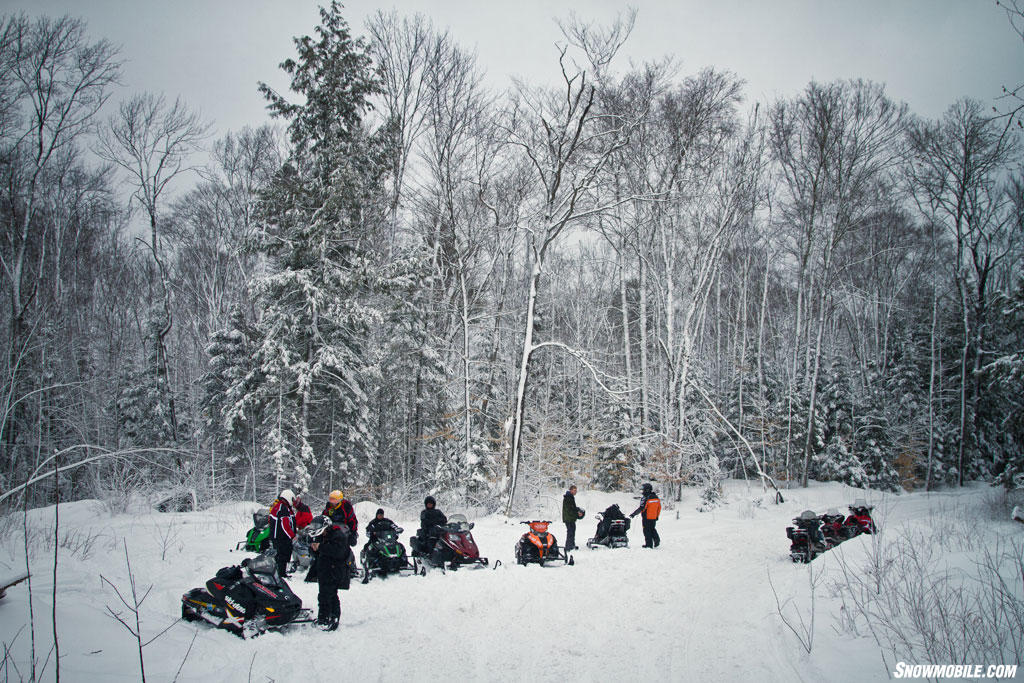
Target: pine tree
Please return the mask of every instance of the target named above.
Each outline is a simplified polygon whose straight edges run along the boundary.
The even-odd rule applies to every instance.
[[[205,422],[205,435],[215,448],[222,450],[224,462],[229,468],[230,475],[247,474],[246,468],[255,459],[254,444],[261,442],[261,407],[256,400],[256,389],[260,383],[260,372],[254,361],[253,354],[258,342],[256,331],[246,320],[244,311],[239,305],[231,309],[227,327],[212,334],[206,352],[209,358],[209,369],[202,379],[203,396],[201,405]]]
[[[137,447],[174,448],[177,444],[177,436],[182,426],[177,424],[174,408],[174,400],[168,380],[166,364],[161,356],[164,350],[160,334],[166,325],[166,316],[162,304],[151,308],[145,324],[145,362],[138,368],[128,368],[124,370],[121,385],[123,389],[117,400],[117,412],[120,422],[121,448]]]
[[[386,133],[373,134],[363,126],[372,96],[381,90],[364,41],[352,38],[337,1],[322,10],[316,38],[307,36],[294,40],[299,56],[280,65],[291,78],[290,88],[303,102],[294,104],[264,84],[259,85],[272,114],[287,119],[292,149],[288,160],[260,199],[261,233],[256,246],[267,258],[267,271],[253,283],[253,294],[262,316],[258,324],[260,343],[255,356],[265,380],[260,390],[272,430],[265,452],[281,476],[300,488],[308,488],[327,452],[346,485],[365,486],[369,481],[371,443],[366,378],[369,354],[366,344],[370,328],[384,317],[373,295],[383,274],[373,254],[386,206],[382,188],[390,142]]]
[[[998,357],[983,368],[984,389],[979,425],[992,454],[994,483],[1009,490],[1024,489],[1024,377],[1024,352],[1020,351],[1024,344],[1024,278],[1022,278],[1012,296],[1000,295],[993,308],[1000,313],[994,323],[993,345]]]
[[[825,373],[822,383],[820,405],[824,412],[819,443],[821,447],[812,457],[813,475],[822,481],[839,481],[854,487],[869,487],[870,477],[857,451],[855,405],[851,389],[850,379],[845,363],[840,359],[836,359]]]

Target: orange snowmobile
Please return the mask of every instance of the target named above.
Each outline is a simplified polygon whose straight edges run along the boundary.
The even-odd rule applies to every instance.
[[[574,565],[573,557],[560,549],[554,535],[547,530],[551,521],[533,520],[520,522],[529,526],[529,531],[521,537],[516,546],[515,551],[516,562],[521,565],[525,565],[529,563],[539,563],[542,567],[545,563],[560,561],[569,565]]]

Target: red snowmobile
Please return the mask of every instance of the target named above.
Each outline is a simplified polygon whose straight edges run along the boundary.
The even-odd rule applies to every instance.
[[[544,567],[546,562],[553,562],[560,561],[569,565],[574,565],[574,559],[565,552],[560,550],[555,537],[548,530],[551,521],[534,520],[520,522],[529,526],[530,530],[520,538],[515,548],[515,555],[517,564],[524,565],[531,563],[537,563]]]
[[[844,528],[845,517],[834,508],[830,508],[827,512],[819,516],[821,524],[821,530],[827,548],[833,548],[849,538],[849,536]]]
[[[448,518],[447,524],[437,527],[439,534],[430,551],[415,552],[413,557],[414,569],[417,574],[426,575],[427,566],[455,570],[464,565],[488,566],[489,562],[487,558],[481,556],[471,533],[474,524],[469,522],[464,515],[456,514]]]
[[[851,514],[845,521],[844,525],[850,538],[861,533],[872,534],[876,532],[877,528],[871,514],[873,506],[868,505],[864,499],[858,498],[849,507]]]

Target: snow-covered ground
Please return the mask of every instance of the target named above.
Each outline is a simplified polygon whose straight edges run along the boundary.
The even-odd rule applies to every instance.
[[[680,503],[667,501],[658,527],[663,543],[657,550],[643,549],[639,523],[630,530],[631,548],[575,551],[576,566],[515,566],[512,548],[525,527],[498,515],[477,519],[473,534],[483,554],[502,567],[375,580],[342,593],[342,627],[333,634],[299,626],[246,641],[207,625],[178,622],[181,593],[204,583],[220,567],[240,562],[244,554],[230,551],[249,527],[254,503],[224,505],[196,513],[111,515],[102,504],[91,500],[62,505],[56,612],[63,678],[75,681],[139,680],[139,659],[135,639],[106,612],[108,607],[129,617],[103,577],[123,592],[130,589],[124,543],[140,594],[153,586],[141,609],[144,641],[175,625],[143,649],[147,679],[155,681],[467,680],[472,681],[734,681],[887,681],[893,662],[867,633],[857,636],[843,629],[844,609],[837,552],[849,567],[865,562],[873,545],[907,528],[927,529],[950,515],[983,515],[994,491],[982,486],[947,492],[893,496],[827,484],[786,491],[786,503],[774,506],[757,486],[728,481],[725,504],[712,512],[698,513],[696,494],[688,491]],[[806,566],[790,563],[785,528],[803,509],[845,508],[857,496],[873,504],[881,535],[855,538]],[[52,679],[53,508],[29,512],[36,658],[44,680]],[[21,583],[0,602],[0,642],[11,654],[0,668],[4,680],[29,679],[31,642],[27,584]],[[615,502],[628,514],[637,504],[632,495],[580,491],[576,502],[589,511],[576,532],[580,545],[595,531],[594,513]],[[0,545],[0,577],[24,570],[21,515],[8,519]],[[1007,521],[985,521],[983,544],[1024,535],[1024,526]],[[535,515],[558,521],[562,494],[554,490],[534,500]],[[409,532],[417,527],[418,510],[386,510],[387,514]],[[316,607],[316,586],[293,579],[292,586],[306,606]],[[378,505],[364,500],[356,505],[362,529]],[[561,542],[565,526],[551,525]],[[795,631],[780,619],[779,603]],[[811,634],[810,654],[800,641]]]

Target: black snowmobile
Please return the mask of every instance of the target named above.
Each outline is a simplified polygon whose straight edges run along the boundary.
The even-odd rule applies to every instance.
[[[801,515],[793,519],[795,526],[790,526],[786,528],[787,537],[791,540],[790,555],[792,562],[809,563],[818,555],[824,552],[827,548],[820,528],[821,520],[813,511],[805,510]]]
[[[366,543],[360,553],[360,561],[363,574],[362,583],[368,583],[371,577],[375,575],[383,578],[391,574],[398,573],[403,570],[413,571],[414,567],[409,561],[405,548],[399,541],[399,535],[404,530],[400,527],[396,530],[390,528],[375,532],[373,539]]]
[[[266,554],[244,560],[240,565],[221,568],[214,577],[206,582],[206,588],[194,588],[182,596],[182,618],[187,621],[204,620],[219,628],[223,628],[243,638],[254,637],[270,629],[276,629],[295,623],[313,622],[312,610],[302,608],[301,600],[291,590],[287,583],[278,576],[274,559]]]
[[[599,545],[611,548],[617,548],[628,547],[628,537],[627,533],[630,527],[630,520],[622,513],[617,504],[612,504],[602,513],[597,513],[598,525],[594,537],[587,540],[587,547],[592,549]]]

